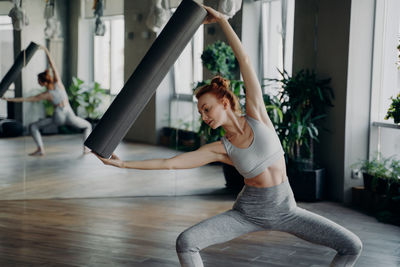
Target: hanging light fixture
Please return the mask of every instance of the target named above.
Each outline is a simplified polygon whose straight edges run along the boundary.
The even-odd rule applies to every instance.
[[[50,39],[56,37],[59,33],[58,26],[58,22],[54,15],[55,0],[46,0],[46,4],[44,13],[44,17],[46,20],[46,26],[44,30],[45,36],[46,39]]]
[[[22,30],[23,27],[29,25],[29,20],[25,12],[22,8],[22,0],[13,0],[14,6],[10,11],[8,15],[10,17],[11,17],[14,30],[18,31]]]
[[[102,0],[94,0],[94,6],[93,6],[95,18],[96,18],[95,23],[95,35],[98,36],[104,36],[106,29],[105,25],[101,19],[101,18],[103,15],[104,5],[104,1]]]
[[[155,32],[159,32],[165,25],[168,21],[172,14],[170,7],[169,0],[152,0],[152,2],[149,13],[146,20],[146,25],[151,31]]]
[[[220,0],[218,4],[218,11],[220,12],[229,18],[233,17],[241,8],[242,2],[242,0]]]

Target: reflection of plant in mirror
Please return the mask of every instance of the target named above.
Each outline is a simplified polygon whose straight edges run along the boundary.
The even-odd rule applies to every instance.
[[[81,107],[84,109],[85,115],[87,118],[94,119],[98,119],[102,116],[104,111],[99,110],[100,105],[107,95],[104,89],[100,88],[100,84],[96,82],[88,84],[85,84],[84,81],[78,78],[74,77],[72,79],[73,81],[69,88],[69,100],[72,108],[74,112],[78,114],[78,108]]]
[[[204,66],[214,74],[212,75],[220,75],[230,80],[234,78],[234,74],[238,67],[238,64],[234,54],[232,48],[224,42],[220,41],[219,41],[207,46],[203,52],[201,56],[202,61]]]
[[[54,106],[50,101],[46,100],[44,100],[43,103],[45,109],[45,113],[46,117],[51,117],[53,115],[54,111]]]

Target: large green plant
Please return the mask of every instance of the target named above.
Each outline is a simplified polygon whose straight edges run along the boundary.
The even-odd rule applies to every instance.
[[[103,111],[99,109],[100,105],[107,95],[104,89],[100,88],[100,84],[96,82],[90,85],[85,84],[83,80],[79,79],[80,78],[72,77],[72,83],[69,88],[69,99],[72,109],[78,114],[78,108],[81,107],[84,109],[87,118],[94,119],[99,119],[103,115]]]
[[[309,163],[314,163],[314,141],[318,141],[318,137],[321,126],[321,119],[326,117],[326,107],[333,106],[332,101],[334,96],[332,88],[330,86],[330,79],[318,79],[314,71],[305,70],[301,70],[291,77],[286,71],[280,72],[282,78],[278,79],[264,79],[270,81],[277,82],[281,85],[278,95],[280,107],[284,112],[282,121],[277,126],[277,131],[282,143],[283,147],[289,158],[298,161],[302,161],[306,158]]]

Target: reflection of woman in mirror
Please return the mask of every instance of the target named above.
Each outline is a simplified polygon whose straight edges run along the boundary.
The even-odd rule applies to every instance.
[[[257,76],[239,39],[227,21],[220,13],[206,6],[208,13],[205,23],[217,22],[221,27],[238,60],[246,89],[246,115],[242,116],[238,100],[229,88],[229,81],[219,76],[215,77],[210,84],[199,88],[196,93],[198,101],[198,109],[204,122],[214,129],[221,127],[225,128],[226,134],[220,141],[204,145],[196,151],[181,154],[170,159],[158,159],[139,161],[122,161],[115,154],[109,159],[99,158],[106,164],[122,168],[145,169],[182,169],[198,167],[216,161],[227,163],[235,166],[238,171],[244,176],[245,186],[239,194],[232,209],[201,222],[189,228],[179,235],[176,244],[177,253],[182,266],[203,266],[199,251],[211,245],[228,241],[239,236],[250,232],[268,230],[287,232],[307,241],[335,249],[337,253],[330,266],[353,266],[361,252],[362,244],[357,236],[343,227],[323,217],[308,211],[297,206],[287,177],[283,150],[273,125],[266,111],[261,89]]]
[[[37,150],[28,155],[35,156],[43,156],[45,153],[41,136],[39,129],[54,124],[58,126],[63,125],[69,125],[80,129],[84,129],[84,139],[86,139],[90,133],[92,128],[91,124],[87,121],[75,115],[69,103],[67,93],[48,51],[46,47],[40,46],[46,53],[53,76],[50,73],[50,69],[47,69],[43,72],[38,74],[38,82],[41,86],[45,86],[47,90],[40,94],[34,96],[23,98],[25,97],[15,98],[1,98],[7,101],[14,102],[35,102],[43,100],[47,100],[52,102],[54,106],[54,112],[52,117],[50,118],[41,119],[33,123],[29,126],[32,136],[37,146]],[[84,147],[83,153],[87,153],[89,152],[88,148]]]

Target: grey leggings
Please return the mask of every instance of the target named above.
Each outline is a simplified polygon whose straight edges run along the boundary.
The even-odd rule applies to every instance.
[[[238,196],[232,209],[203,221],[189,228],[179,235],[176,242],[176,248],[180,262],[182,266],[192,266],[199,267],[203,265],[199,252],[202,249],[214,244],[225,242],[244,234],[257,231],[266,230],[270,230],[286,232],[313,243],[323,245],[335,249],[337,253],[330,266],[353,266],[361,252],[362,248],[362,244],[359,238],[353,233],[341,226],[323,217],[298,207],[295,202],[291,188],[287,179],[281,184],[273,187],[265,188],[260,188],[245,186]]]
[[[39,129],[53,124],[58,126],[63,125],[67,125],[82,129],[84,129],[84,141],[88,137],[92,129],[91,124],[87,121],[75,115],[71,107],[67,106],[63,108],[61,107],[56,107],[53,114],[52,118],[46,118],[30,124],[29,128],[33,138],[38,147],[43,148],[43,143]]]

